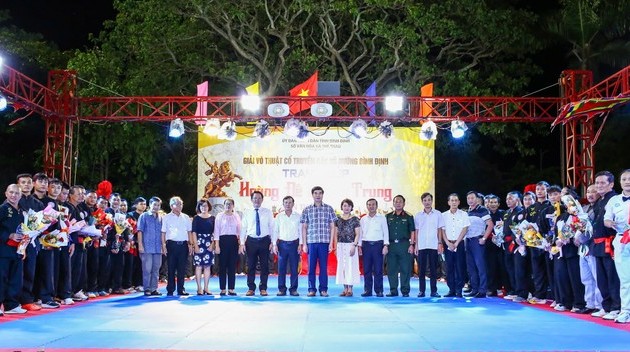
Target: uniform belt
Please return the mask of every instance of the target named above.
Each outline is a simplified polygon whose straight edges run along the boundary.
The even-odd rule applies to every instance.
[[[480,236],[477,236],[466,238],[471,240],[474,239],[479,239],[483,237],[483,235],[478,235]]]
[[[170,243],[168,242],[179,245],[186,244],[187,244],[188,241],[180,241],[168,240],[165,242]]]
[[[402,239],[396,239],[391,242],[395,243],[407,242],[410,240],[406,238]]]
[[[370,245],[382,244],[385,241],[381,240],[375,241],[370,241],[362,240],[362,243]]]
[[[248,236],[247,238],[248,242],[249,240],[256,241],[261,241],[270,239],[270,236],[266,235],[268,236],[256,237]]]
[[[289,241],[285,240],[278,240],[279,243],[283,243],[292,244],[300,241],[298,240],[300,239],[297,239]]]

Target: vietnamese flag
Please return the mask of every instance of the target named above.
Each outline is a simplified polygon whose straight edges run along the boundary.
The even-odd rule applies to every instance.
[[[318,72],[316,71],[312,76],[302,83],[298,84],[289,91],[289,96],[300,97],[312,97],[317,96]],[[298,100],[290,102],[290,112],[295,115],[299,112],[310,108],[317,101],[309,100]]]

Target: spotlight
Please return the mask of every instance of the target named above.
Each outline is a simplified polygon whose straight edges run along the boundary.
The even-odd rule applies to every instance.
[[[421,129],[419,136],[421,140],[425,140],[426,141],[431,140],[435,140],[437,137],[437,133],[438,133],[436,124],[432,121],[427,121],[422,124]]]
[[[390,138],[393,132],[393,127],[390,121],[384,121],[380,123],[379,127],[379,131],[383,137],[384,136],[386,138]]]
[[[358,139],[363,138],[368,135],[367,134],[367,124],[364,120],[360,119],[355,119],[357,120],[354,120],[349,129],[351,134],[356,138]]]
[[[284,103],[277,103],[273,104],[270,104],[268,107],[267,112],[268,110],[268,115],[272,117],[284,117],[288,116],[290,112],[289,105]]]
[[[204,127],[203,132],[209,136],[213,137],[218,135],[220,128],[220,123],[219,119],[215,118],[208,118]]]
[[[402,96],[386,96],[385,99],[385,107],[386,111],[393,113],[401,112],[403,110],[403,106],[404,100]]]
[[[229,140],[231,141],[236,139],[236,127],[234,122],[230,120],[228,120],[222,124],[218,134],[218,138],[221,139],[225,140]]]
[[[328,117],[332,115],[333,111],[332,105],[327,103],[316,103],[311,106],[311,115],[317,117]]]
[[[176,118],[170,122],[169,135],[170,137],[177,138],[181,137],[185,132],[184,127],[183,120],[182,122],[181,118]]]
[[[468,129],[466,125],[463,121],[457,120],[453,120],[451,123],[451,131],[453,138],[460,138],[464,136],[466,130]]]
[[[0,111],[1,111],[7,108],[8,104],[8,102],[5,96],[0,94]],[[0,65],[1,67],[1,63],[0,61]]]
[[[299,129],[299,131],[297,137],[299,139],[303,139],[307,137],[309,133],[308,125],[307,123],[302,121],[300,124]]]
[[[251,112],[256,112],[260,109],[261,101],[260,96],[256,95],[242,95],[240,101],[241,107],[245,110]]]
[[[253,135],[262,138],[270,134],[269,124],[264,120],[260,120],[256,125],[254,130]]]

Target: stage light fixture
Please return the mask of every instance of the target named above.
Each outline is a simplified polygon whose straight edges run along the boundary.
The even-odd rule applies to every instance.
[[[419,135],[420,139],[426,141],[431,140],[435,140],[437,137],[438,132],[436,124],[432,121],[427,121],[422,124],[420,133]]]
[[[0,94],[0,111],[1,111],[7,108],[8,104],[8,102],[5,96]]]
[[[333,113],[333,108],[331,104],[325,103],[316,103],[311,106],[311,115],[317,117],[328,117],[332,115]]]
[[[466,130],[468,129],[466,125],[463,121],[457,120],[453,120],[451,123],[451,133],[454,139],[455,138],[460,138],[464,136]]]
[[[236,130],[236,126],[234,122],[230,120],[228,120],[222,124],[219,132],[218,137],[220,139],[232,141],[235,140],[237,135]]]
[[[254,130],[253,135],[262,138],[270,134],[270,130],[269,125],[267,121],[260,119],[257,123]]]
[[[181,118],[176,118],[170,122],[169,135],[170,137],[177,138],[181,137],[185,132],[183,120],[182,122]]]
[[[299,139],[303,139],[307,137],[310,132],[308,128],[308,124],[306,122],[302,121],[301,120],[299,127],[299,131],[297,137]]]
[[[256,112],[260,110],[261,102],[260,96],[256,95],[242,95],[240,101],[241,107],[245,110],[251,112]]]
[[[284,126],[284,133],[289,136],[292,137],[297,137],[300,131],[300,121],[296,119],[292,118],[287,121]]]
[[[355,119],[352,123],[349,129],[351,134],[356,138],[358,139],[363,138],[368,135],[367,130],[367,124],[364,120],[360,119]]]
[[[289,115],[290,111],[289,105],[284,103],[275,103],[269,105],[267,111],[269,116],[274,117],[285,117]]]
[[[385,110],[391,113],[397,113],[403,111],[404,100],[402,96],[386,96],[385,99]]]
[[[382,136],[386,138],[390,138],[393,132],[393,127],[390,121],[384,121],[379,124],[379,131]]]
[[[203,130],[204,133],[209,136],[214,137],[218,135],[220,128],[220,123],[219,119],[215,118],[208,118],[207,120],[206,118],[206,123]]]

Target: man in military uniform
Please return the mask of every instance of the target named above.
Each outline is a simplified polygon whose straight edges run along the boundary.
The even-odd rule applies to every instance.
[[[392,297],[398,296],[398,275],[400,272],[400,288],[403,297],[409,297],[410,287],[411,259],[414,252],[414,244],[412,239],[414,238],[415,226],[413,216],[404,211],[405,199],[402,195],[396,195],[393,200],[394,211],[386,215],[387,224],[388,226],[390,247],[387,256],[387,272],[390,289],[390,293],[385,296]]]

